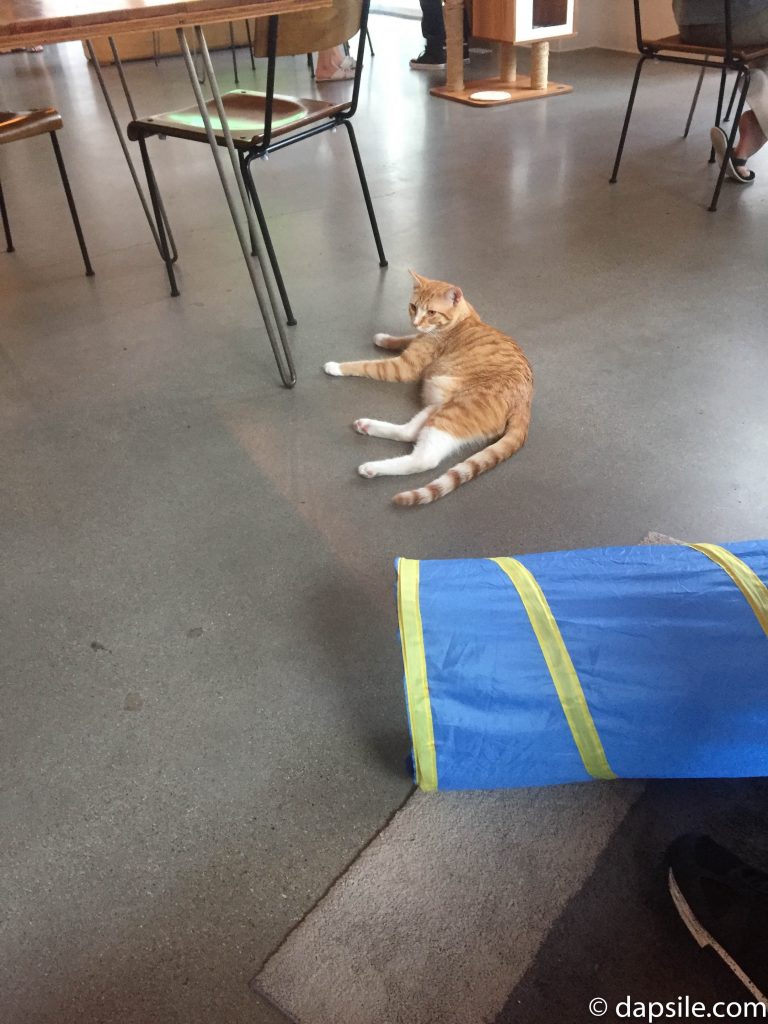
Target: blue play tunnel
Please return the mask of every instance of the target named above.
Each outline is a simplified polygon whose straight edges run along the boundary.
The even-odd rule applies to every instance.
[[[768,588],[768,541],[750,541],[722,546],[708,544],[591,549],[491,559],[398,560],[398,610],[415,775],[421,789],[482,789],[544,785],[593,779],[633,778],[738,777],[768,775]]]

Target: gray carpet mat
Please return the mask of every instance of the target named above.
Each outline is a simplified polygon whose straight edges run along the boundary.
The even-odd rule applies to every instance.
[[[261,968],[253,987],[298,1024],[550,1024],[554,1020],[589,1020],[589,999],[603,996],[613,1008],[620,999],[664,1001],[687,995],[705,1002],[748,999],[747,994],[713,954],[700,951],[679,920],[667,894],[663,855],[670,840],[684,831],[706,831],[760,865],[768,862],[768,780],[671,781],[594,783],[506,792],[415,794]],[[650,534],[645,542],[671,542],[662,535]]]
[[[297,1024],[514,1024],[550,1024],[554,1020],[589,1020],[588,1001],[600,995],[613,1007],[621,999],[668,1001],[687,994],[710,1005],[717,999],[743,1001],[750,997],[713,954],[699,950],[680,921],[667,894],[663,855],[670,840],[684,831],[707,831],[757,864],[768,865],[768,779],[589,784],[489,794],[416,794],[265,964],[253,985]]]
[[[469,1024],[493,1019],[529,966],[564,907],[590,877],[598,859],[642,789],[642,785],[622,782],[488,793],[416,793],[264,966],[256,980],[257,990],[300,1024],[406,1024]]]

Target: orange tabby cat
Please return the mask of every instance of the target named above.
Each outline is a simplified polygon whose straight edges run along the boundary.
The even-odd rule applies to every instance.
[[[533,372],[523,352],[513,340],[483,322],[457,286],[425,278],[411,271],[415,283],[408,313],[418,333],[404,338],[378,333],[373,340],[381,348],[404,352],[396,358],[325,364],[324,371],[333,376],[362,376],[385,381],[422,381],[424,408],[404,426],[364,418],[353,423],[357,432],[415,444],[411,454],[362,464],[358,471],[365,477],[413,473],[431,469],[463,446],[491,440],[495,441],[452,468],[426,486],[396,494],[393,501],[400,505],[426,504],[440,498],[516,453],[524,445],[529,427],[533,389]]]

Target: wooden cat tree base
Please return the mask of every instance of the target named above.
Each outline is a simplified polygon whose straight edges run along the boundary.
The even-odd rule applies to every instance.
[[[473,0],[473,35],[501,42],[499,76],[480,80],[464,81],[463,46],[464,0],[444,0],[443,9],[446,33],[446,84],[429,89],[432,95],[473,106],[487,107],[569,93],[573,87],[548,81],[549,39],[573,35],[574,0]],[[515,43],[531,43],[530,76],[518,75]]]
[[[573,91],[573,86],[549,82],[542,88],[533,88],[529,76],[518,75],[515,81],[510,83],[498,77],[465,82],[463,88],[457,91],[451,90],[448,85],[432,87],[429,94],[473,106],[486,107],[527,100],[538,99],[553,95],[565,94]],[[482,97],[489,93],[499,95]]]

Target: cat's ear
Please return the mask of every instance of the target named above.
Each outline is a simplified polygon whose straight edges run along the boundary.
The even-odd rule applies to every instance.
[[[408,272],[413,279],[417,284],[421,284],[424,282],[425,278],[424,278],[411,269],[409,269]]]
[[[463,291],[457,286],[452,286],[445,294],[445,299],[453,305],[457,305],[463,299]]]

